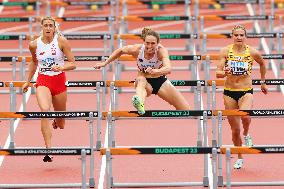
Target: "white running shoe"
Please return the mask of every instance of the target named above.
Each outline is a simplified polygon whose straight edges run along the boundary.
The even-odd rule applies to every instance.
[[[234,165],[234,169],[241,169],[242,168],[244,161],[243,163],[243,159],[237,159],[237,160]]]
[[[244,140],[245,146],[250,147],[254,146],[253,145],[253,141],[251,136],[249,135],[245,136],[244,135]]]

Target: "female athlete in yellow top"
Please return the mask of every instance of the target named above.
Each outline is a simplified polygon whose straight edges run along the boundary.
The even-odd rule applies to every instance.
[[[238,25],[233,28],[232,32],[233,44],[227,46],[221,50],[220,55],[220,61],[217,66],[216,77],[219,78],[226,78],[225,83],[223,97],[224,101],[225,109],[251,109],[253,105],[253,93],[251,73],[253,61],[255,61],[259,64],[260,68],[261,82],[261,91],[265,94],[269,93],[267,87],[265,83],[265,78],[266,70],[265,63],[260,53],[255,49],[246,44],[245,45],[246,34],[246,30],[244,26]],[[242,141],[240,133],[240,120],[242,121],[243,129],[244,141],[246,146],[252,146],[253,144],[251,136],[248,133],[251,120],[250,116],[228,116],[228,120],[231,127],[232,133],[232,140],[235,146],[242,146]],[[243,164],[243,159],[241,154],[239,154],[238,159],[234,165],[234,169],[240,169]]]

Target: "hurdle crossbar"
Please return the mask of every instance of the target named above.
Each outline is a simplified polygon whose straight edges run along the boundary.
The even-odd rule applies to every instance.
[[[266,85],[284,85],[284,79],[266,79],[265,82]],[[215,85],[218,86],[224,86],[225,82],[225,80],[208,80],[207,83],[207,85],[212,86],[212,83],[215,82]],[[261,85],[261,80],[257,79],[258,80],[252,80],[252,85]]]
[[[57,111],[55,112],[0,112],[0,118],[70,118],[68,119],[75,118],[89,118],[91,114],[93,118],[97,118],[98,116],[98,112],[96,111],[69,111],[71,112],[63,111]]]
[[[170,55],[170,60],[194,60],[195,58],[198,60],[206,60],[209,56],[210,60],[219,60],[219,54],[209,54],[207,55]],[[102,61],[104,58],[108,58],[110,56],[75,56],[75,60],[78,61]],[[4,56],[0,57],[0,62],[10,62],[14,59],[12,58],[16,58],[17,61],[20,62],[25,58],[26,61],[31,61],[31,56],[19,56],[15,57],[9,56]],[[284,59],[284,54],[262,54],[263,59],[276,59],[281,60],[279,59]],[[124,61],[134,61],[137,59],[130,55],[123,55],[117,60]]]
[[[212,15],[192,16],[135,16],[133,15],[129,16],[124,16],[120,17],[120,19],[128,21],[136,22],[145,21],[178,21],[182,20],[184,21],[189,20],[194,21],[203,19],[205,21],[209,21],[228,20],[266,20],[271,19],[275,20],[280,19],[278,18],[284,15],[276,14],[274,15],[253,15],[255,16],[247,15]]]
[[[134,5],[154,5],[152,4],[165,5],[173,4],[177,5],[180,4],[184,5],[185,3],[185,1],[183,0],[149,0],[151,1],[147,0],[119,0],[119,3],[123,4]]]
[[[113,155],[150,155],[148,154],[155,155],[159,155],[178,154],[182,155],[183,154],[208,154],[212,153],[212,151],[213,147],[203,147],[187,146],[176,146],[164,147],[160,146],[156,147],[155,146],[147,147],[129,146],[131,147],[127,147],[105,148],[101,148],[100,150],[100,154],[102,155],[106,155],[106,151],[109,150],[112,156]],[[283,145],[279,145],[277,146],[263,146],[243,147],[245,146],[239,147],[234,146],[232,147],[214,147],[215,148],[217,149],[217,153],[222,154],[226,154],[226,149],[230,148],[231,154],[244,154],[277,153],[284,153],[284,147]]]
[[[96,87],[98,83],[100,87],[110,87],[111,83],[112,83],[117,87],[133,87],[135,82],[134,80],[130,80],[106,81],[101,81],[97,80],[99,81],[66,81],[66,86],[69,87]],[[224,86],[225,82],[225,80],[208,80],[207,82],[204,80],[170,80],[171,83],[175,86],[197,86],[199,82],[200,86],[206,86],[206,82],[208,86],[212,86],[212,84],[214,81],[216,86]],[[22,87],[22,85],[26,82],[24,81],[0,81],[0,87],[10,87],[11,82],[12,83],[14,87]],[[284,85],[284,79],[266,79],[265,82],[268,85]],[[261,85],[260,80],[256,79],[257,80],[252,80],[252,84],[255,85]],[[31,82],[29,86],[34,87],[35,82]]]
[[[272,0],[264,0],[266,1],[258,0],[193,0],[193,3],[197,3],[198,2],[200,4],[217,4],[215,3],[220,4],[245,4],[249,3],[254,4],[260,3],[263,4],[267,4],[272,2]],[[273,0],[274,3],[284,3],[284,0]]]
[[[146,114],[141,115],[136,111],[115,111],[111,112],[113,117],[140,117],[159,118],[163,118],[168,117],[173,118],[184,117],[188,117],[203,116],[204,112],[206,112],[208,117],[213,116],[217,116],[218,112],[222,112],[222,116],[247,116],[245,115],[261,117],[266,116],[284,116],[284,109],[272,109],[260,110],[256,109],[254,110],[149,110],[144,113]],[[71,112],[63,111],[56,111],[54,112],[0,112],[0,118],[65,118],[69,119],[74,118],[89,118],[91,113],[95,119],[99,116],[97,111],[69,111]],[[107,117],[109,112],[102,112],[102,117]]]

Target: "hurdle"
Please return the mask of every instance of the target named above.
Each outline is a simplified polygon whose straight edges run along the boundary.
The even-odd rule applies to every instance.
[[[67,87],[91,87],[96,89],[96,104],[98,112],[97,127],[97,134],[96,149],[100,149],[101,145],[102,145],[101,138],[101,106],[104,110],[105,106],[105,95],[103,95],[103,101],[100,100],[100,89],[106,85],[104,81],[67,81],[66,84]],[[15,87],[20,87],[25,83],[22,81],[10,81],[2,82],[0,80],[0,87],[9,87],[10,97],[10,111],[15,113],[16,109],[16,92]],[[10,129],[11,141],[10,146],[11,148],[15,146],[14,141],[14,131],[13,127],[15,120],[16,119],[10,119]],[[26,99],[25,92],[22,97],[23,111],[23,113],[26,109]],[[29,87],[34,87],[35,82],[31,82]]]
[[[0,112],[0,118],[8,119],[13,120],[22,118],[27,119],[36,119],[45,118],[49,119],[54,118],[77,119],[83,119],[88,120],[89,132],[90,148],[90,172],[89,185],[90,187],[94,188],[95,184],[94,177],[94,149],[95,151],[94,144],[94,138],[93,134],[94,120],[97,119],[97,125],[101,124],[100,118],[102,114],[98,111],[68,111],[70,112],[64,111],[56,111],[54,112]],[[13,123],[11,128],[10,126],[10,136],[11,136],[9,148],[15,149],[16,150],[15,146],[14,137],[14,126]],[[97,146],[101,147],[100,131],[96,135],[100,137],[98,138],[97,139]],[[95,149],[98,150],[99,148]]]
[[[253,4],[258,5],[259,9],[259,15],[263,15],[266,13],[265,9],[265,5],[268,4],[270,4],[271,8],[270,15],[274,15],[275,10],[275,3],[283,3],[283,0],[195,0],[193,1],[194,7],[194,15],[199,15],[199,8],[200,4],[209,4],[207,5],[219,4],[223,5],[230,4],[241,4],[245,5],[249,3],[249,4]],[[265,32],[266,30],[265,26],[263,23],[262,32]]]
[[[252,15],[254,16],[248,15],[221,15],[217,16],[215,15],[211,15],[197,16],[195,22],[195,26],[194,33],[198,33],[199,29],[197,28],[201,28],[200,29],[201,34],[203,32],[204,34],[204,25],[205,21],[214,21],[218,20],[229,21],[243,20],[260,21],[268,21],[268,30],[269,34],[268,35],[274,32],[274,21],[278,19],[279,25],[279,30],[275,31],[276,32],[280,33],[280,38],[282,38],[281,33],[283,36],[283,31],[281,30],[283,23],[283,15],[279,14],[274,14],[276,15]],[[268,38],[267,34],[265,37],[266,30],[266,28],[262,29],[263,35],[262,37],[264,37]],[[273,42],[271,39],[270,42],[269,46],[272,50],[274,47]],[[258,36],[256,34],[252,34],[250,35],[251,39],[254,35],[257,39],[259,37],[261,38],[261,36],[256,37]],[[262,49],[261,42],[258,48]],[[278,36],[272,37],[271,35],[271,38],[275,38]],[[197,25],[200,23],[200,26]]]
[[[190,1],[188,0],[178,0],[172,1],[166,0],[156,1],[158,0],[152,1],[134,0],[119,0],[122,4],[122,8],[121,27],[121,32],[124,33],[129,33],[128,28],[128,22],[134,20],[128,20],[126,19],[128,14],[128,5],[143,5],[141,4],[148,5],[153,5],[155,4],[160,5],[164,5],[175,4],[184,5],[184,13],[186,16],[190,16],[191,15],[190,10]],[[184,34],[185,33],[191,33],[191,25],[189,21],[190,20],[185,20]],[[165,19],[168,16],[164,16]],[[160,17],[155,17],[158,18]],[[161,16],[160,18],[162,18]],[[167,21],[169,21],[168,19]]]
[[[7,56],[0,57],[0,62],[12,62],[12,69],[3,69],[3,71],[12,71],[12,79],[15,80],[16,80],[16,72],[19,71],[20,73],[20,80],[25,80],[25,73],[27,69],[26,67],[26,63],[31,61],[31,56],[14,56],[16,57],[8,56]],[[91,62],[92,61],[102,61],[109,57],[107,56],[75,56],[75,61]],[[106,70],[104,67],[102,70],[102,80],[106,80],[107,79]],[[90,68],[82,68],[77,70],[81,71],[95,71],[94,69]],[[77,91],[78,92],[95,92],[92,90],[83,90],[81,91]],[[19,62],[20,64],[20,68],[18,69],[17,70],[16,63]],[[77,92],[75,91],[69,91],[70,93]],[[6,93],[7,93],[7,91],[3,92]],[[65,57],[65,61],[67,60]]]
[[[125,21],[131,22],[148,21],[185,21],[187,24],[188,29],[182,33],[178,31],[167,31],[166,33],[161,31],[160,34],[160,38],[163,39],[187,39],[187,43],[184,48],[179,47],[175,47],[167,48],[171,51],[192,51],[192,47],[194,36],[191,29],[192,21],[189,16],[153,16],[155,17],[147,16],[123,16],[118,19]],[[140,35],[133,33],[135,34],[128,34],[127,35],[128,31],[124,31],[126,32],[120,34],[118,39],[136,39],[141,36]]]
[[[221,47],[214,47],[210,48],[206,47],[207,43],[207,39],[227,39],[231,38],[231,33],[222,33],[216,34],[208,33],[200,33],[198,38],[202,40],[201,45],[201,52],[202,54],[207,52],[207,50],[210,51],[210,50],[219,51]],[[269,33],[247,33],[247,38],[251,39],[255,39],[255,38],[260,40],[261,38],[274,39],[275,39],[277,43],[276,47],[277,53],[281,54],[282,50],[283,52],[283,47],[282,43],[283,33],[276,32],[273,32]],[[273,44],[272,46],[270,42],[270,47],[274,46]]]
[[[144,112],[146,113],[140,116],[136,111],[120,111],[104,112],[102,116],[107,117],[108,121],[108,142],[109,148],[113,148],[115,146],[114,135],[114,125],[112,122],[116,119],[142,118],[157,119],[167,118],[174,119],[182,119],[195,118],[202,117],[203,129],[203,135],[202,139],[203,145],[200,149],[203,148],[208,150],[209,148],[207,148],[208,145],[206,137],[207,137],[207,123],[208,117],[212,116],[212,111],[196,110],[189,111],[173,110],[152,110]],[[106,157],[107,161],[107,184],[108,188],[117,187],[151,187],[151,186],[155,187],[162,186],[160,187],[186,186],[209,186],[208,169],[208,154],[213,150],[210,147],[210,152],[203,153],[204,155],[204,165],[203,174],[204,174],[202,182],[179,182],[161,183],[157,182],[153,183],[114,183],[114,179],[112,175],[112,158],[109,152]],[[196,147],[192,147],[195,149],[193,151],[197,153]],[[148,148],[147,146],[142,148]]]
[[[201,108],[201,86],[205,86],[206,88],[206,82],[203,80],[171,80],[171,83],[175,86],[187,87],[191,87],[193,88],[194,96],[194,110],[200,110]],[[107,84],[110,88],[110,93],[111,99],[110,97],[111,110],[113,111],[117,111],[118,107],[118,100],[119,102],[118,95],[118,88],[121,87],[134,87],[134,82],[136,81],[123,81],[119,80],[121,81],[108,81]],[[107,117],[108,123],[110,126],[109,133],[112,135],[108,138],[112,141],[109,142],[114,145],[115,145],[114,134],[115,123],[114,121],[121,118],[114,115],[113,116],[104,114],[104,117]],[[207,130],[203,128],[202,127],[202,117],[197,117],[198,121],[197,128],[197,146],[202,146],[205,139],[203,141],[202,136],[202,130]],[[125,115],[129,115],[131,114],[127,114]]]
[[[265,146],[243,147],[223,147],[223,146],[215,148],[211,147],[192,147],[188,146],[184,147],[155,147],[157,146],[149,147],[130,147],[106,148],[100,149],[101,155],[107,155],[107,174],[110,174],[112,176],[112,168],[111,159],[112,155],[145,155],[149,154],[158,155],[163,155],[167,154],[178,155],[184,154],[193,155],[205,153],[206,154],[212,154],[212,160],[213,188],[217,189],[218,187],[216,180],[217,170],[215,169],[217,164],[216,159],[216,155],[225,154],[226,158],[226,183],[220,187],[230,188],[232,186],[283,186],[284,181],[266,182],[231,182],[231,154],[240,154],[238,153],[247,154],[258,154],[262,153],[266,154],[271,153],[275,154],[280,153],[284,153],[284,145],[276,145],[274,146]],[[173,184],[175,183],[170,183],[163,185],[159,183],[144,183],[146,184],[138,183],[113,183],[113,176],[107,179],[108,183],[108,188],[131,187],[157,187],[162,186],[166,187],[177,186]],[[191,184],[189,183],[183,183],[184,185],[177,185],[180,186],[193,186],[184,184]]]
[[[75,52],[83,52],[87,51],[104,52],[108,50],[107,54],[111,52],[114,48],[114,38],[113,40],[114,32],[114,23],[115,19],[114,15],[109,17],[63,17],[55,18],[57,22],[108,22],[108,31],[96,32],[96,34],[90,33],[62,33],[64,37],[70,40],[104,40],[104,47],[107,49],[97,48],[71,48]],[[6,17],[0,18],[0,22],[29,22],[29,30],[28,34],[21,33],[19,34],[12,34],[0,35],[0,40],[18,40],[19,42],[18,49],[5,49],[0,50],[0,52],[20,52],[20,56],[25,52],[29,52],[29,50],[23,48],[23,40],[33,40],[39,36],[37,35],[33,35],[32,27],[34,22],[40,21],[40,17],[13,17],[15,18]],[[107,43],[109,40],[109,47],[107,47]]]
[[[230,116],[234,115],[239,116],[245,116],[247,115],[255,117],[265,117],[275,115],[273,116],[282,117],[284,116],[283,110],[278,110],[274,109],[272,110],[229,110],[217,111],[213,111],[212,122],[212,131],[213,135],[212,140],[212,146],[216,147],[217,146],[222,146],[222,124],[223,116]],[[212,105],[211,107],[213,110],[216,109],[216,86],[224,86],[225,81],[223,80],[212,80],[208,81],[208,86],[212,86],[212,96],[211,102],[212,100]],[[222,167],[222,157],[218,155],[218,186],[222,186],[223,184]],[[264,82],[268,85],[283,85],[284,81],[280,79],[268,79]],[[255,85],[261,85],[260,80],[252,80],[252,84]],[[216,118],[217,120],[217,128],[218,132],[217,133],[217,138],[216,135]],[[210,90],[207,95],[208,95],[207,98],[210,98]],[[210,104],[208,104],[207,107],[210,107]]]
[[[90,186],[86,181],[86,155],[88,155],[92,154],[92,150],[89,148],[52,148],[48,149],[44,148],[19,148],[17,149],[0,149],[0,155],[3,156],[30,156],[47,155],[45,154],[54,155],[60,155],[64,156],[77,155],[81,155],[81,183],[68,183],[46,184],[5,184],[1,183],[0,186],[2,188],[54,188],[58,188],[56,187],[65,188],[80,188],[85,189]]]
[[[231,179],[231,168],[230,170],[231,164],[230,166],[231,160],[231,154],[240,154],[238,153],[245,154],[283,154],[284,152],[284,146],[282,145],[268,145],[266,146],[254,146],[249,148],[247,147],[235,147],[225,148],[225,147],[220,149],[221,153],[226,154],[226,178],[227,176],[226,183],[222,184],[228,188],[232,186],[282,186],[284,185],[284,181],[261,182],[232,182]]]

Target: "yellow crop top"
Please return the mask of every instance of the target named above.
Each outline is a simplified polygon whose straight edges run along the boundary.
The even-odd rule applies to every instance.
[[[229,67],[232,75],[250,75],[251,73],[253,61],[253,59],[250,54],[249,46],[247,44],[245,47],[245,52],[242,54],[235,54],[233,51],[233,44],[229,46],[229,51],[226,58],[225,67]]]

